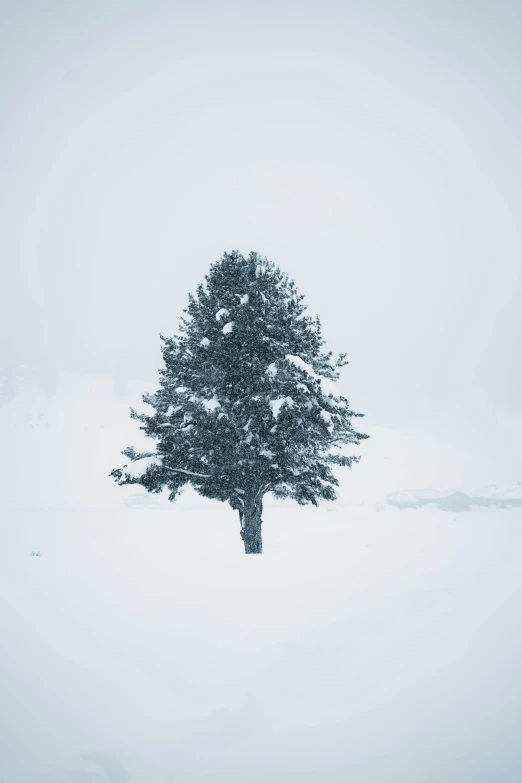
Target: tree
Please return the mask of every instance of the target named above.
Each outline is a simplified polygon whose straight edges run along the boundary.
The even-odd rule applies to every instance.
[[[337,390],[338,369],[348,363],[343,353],[334,361],[331,353],[324,353],[320,320],[307,315],[302,295],[298,293],[295,284],[272,263],[253,252],[246,259],[235,250],[213,264],[194,297],[191,293],[176,337],[161,337],[165,368],[160,371],[160,389],[154,394],[143,394],[143,400],[155,409],[152,414],[140,414],[131,409],[131,417],[141,422],[140,430],[156,441],[156,451],[138,453],[131,447],[121,452],[132,462],[143,461],[137,475],[127,464],[109,474],[121,485],[140,484],[153,494],[169,489],[169,500],[174,500],[184,485],[190,484],[203,496],[229,503],[238,513],[246,553],[260,553],[263,498],[268,491],[278,498],[292,498],[302,505],[336,499],[333,466],[350,466],[361,457],[344,455],[342,448],[369,436],[354,431],[350,418],[364,416],[351,410],[348,401]]]

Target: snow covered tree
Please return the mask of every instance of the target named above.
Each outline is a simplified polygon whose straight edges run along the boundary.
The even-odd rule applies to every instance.
[[[120,485],[139,484],[154,494],[167,488],[172,501],[189,482],[200,495],[229,503],[238,513],[246,553],[260,553],[263,498],[268,491],[278,498],[291,498],[302,504],[318,504],[319,499],[334,500],[337,482],[332,466],[350,466],[360,458],[342,453],[346,443],[358,444],[366,436],[352,429],[351,418],[364,415],[351,410],[348,401],[337,390],[338,369],[347,363],[344,353],[334,360],[331,353],[324,353],[320,320],[307,315],[303,299],[293,282],[268,260],[253,252],[246,258],[234,250],[212,265],[195,296],[191,294],[176,337],[161,337],[165,368],[160,371],[159,391],[142,397],[155,411],[149,415],[131,411],[132,418],[139,420],[145,434],[156,441],[155,451],[137,453],[132,447],[121,452],[132,462],[141,462],[138,472],[128,464],[110,473]]]

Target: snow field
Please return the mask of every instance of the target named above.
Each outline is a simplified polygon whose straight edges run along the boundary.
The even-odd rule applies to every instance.
[[[518,728],[522,692],[518,661],[522,634],[517,621],[521,589],[522,515],[519,511],[461,515],[340,508],[331,512],[273,505],[265,512],[263,556],[244,556],[235,514],[209,501],[198,508],[88,513],[14,512],[9,520],[9,536],[0,553],[3,632],[2,670],[9,675],[3,699],[8,745],[0,763],[0,773],[8,781],[111,780],[102,769],[81,758],[92,751],[110,753],[135,781],[265,780],[340,781],[484,781],[493,779],[516,780],[520,770]],[[42,551],[41,559],[29,556],[36,547]],[[76,769],[77,777],[58,777]]]
[[[9,783],[113,783],[278,782],[323,783],[485,783],[521,780],[519,737],[522,698],[519,662],[522,634],[518,620],[521,592],[522,510],[455,514],[433,511],[374,510],[385,492],[406,486],[453,485],[468,469],[470,489],[487,481],[465,455],[373,427],[361,465],[341,471],[340,501],[317,509],[269,500],[265,504],[262,556],[244,556],[237,515],[228,507],[185,492],[175,504],[132,487],[118,487],[107,477],[125,445],[142,446],[127,408],[154,384],[139,383],[128,404],[86,387],[50,400],[21,400],[0,410],[6,447],[2,452],[0,591],[2,698],[0,713],[0,780]]]

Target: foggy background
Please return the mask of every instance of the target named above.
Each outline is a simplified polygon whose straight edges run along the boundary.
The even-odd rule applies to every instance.
[[[0,716],[0,776],[10,783],[161,783],[215,781],[366,783],[515,783],[521,780],[520,707],[522,703],[520,606],[522,534],[520,509],[462,513],[396,510],[380,505],[387,491],[435,486],[472,492],[484,484],[522,482],[521,211],[522,4],[508,1],[226,2],[0,0],[0,528],[0,669],[4,675]],[[122,463],[121,448],[142,445],[128,407],[141,408],[141,393],[154,390],[161,361],[159,333],[175,333],[182,310],[211,264],[231,249],[264,254],[295,280],[313,315],[320,314],[328,348],[349,353],[340,388],[364,419],[353,422],[372,437],[364,442],[362,462],[343,474],[338,502],[315,509],[267,502],[262,558],[245,559],[236,515],[226,506],[185,493],[176,503],[116,486],[107,474]]]
[[[329,346],[349,352],[343,387],[353,405],[376,424],[447,439],[448,443],[501,454],[510,449],[509,435],[522,413],[522,375],[520,355],[522,274],[520,226],[521,192],[521,7],[515,2],[242,3],[105,2],[2,2],[0,41],[2,271],[1,354],[7,395],[16,394],[17,374],[52,396],[61,373],[112,373],[116,393],[126,395],[129,379],[156,379],[161,360],[159,333],[173,334],[188,296],[223,250],[258,251],[278,264],[298,283],[312,313],[320,314]]]

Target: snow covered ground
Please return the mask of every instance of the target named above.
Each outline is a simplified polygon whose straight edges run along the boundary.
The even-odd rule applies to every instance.
[[[519,664],[522,641],[519,613],[522,589],[522,509],[454,514],[436,511],[376,510],[371,473],[380,493],[427,478],[413,473],[422,453],[426,470],[448,469],[448,454],[418,449],[407,463],[408,446],[397,456],[397,439],[385,432],[373,440],[374,454],[345,474],[338,503],[315,509],[267,502],[264,518],[262,557],[245,557],[236,515],[228,508],[188,493],[175,504],[137,495],[136,488],[118,488],[106,477],[124,445],[139,445],[136,423],[128,421],[128,408],[90,390],[46,401],[12,403],[0,413],[7,447],[2,450],[0,581],[1,646],[0,779],[3,783],[194,783],[202,781],[250,783],[488,783],[521,781],[522,675]]]
[[[245,557],[234,514],[210,502],[198,510],[83,512],[14,512],[5,520],[0,560],[2,631],[2,744],[0,780],[12,783],[131,781],[135,783],[215,781],[315,781],[472,783],[521,780],[520,723],[522,716],[521,629],[518,616],[522,589],[522,512],[452,514],[341,508],[335,511],[270,507],[265,515],[263,556]]]

